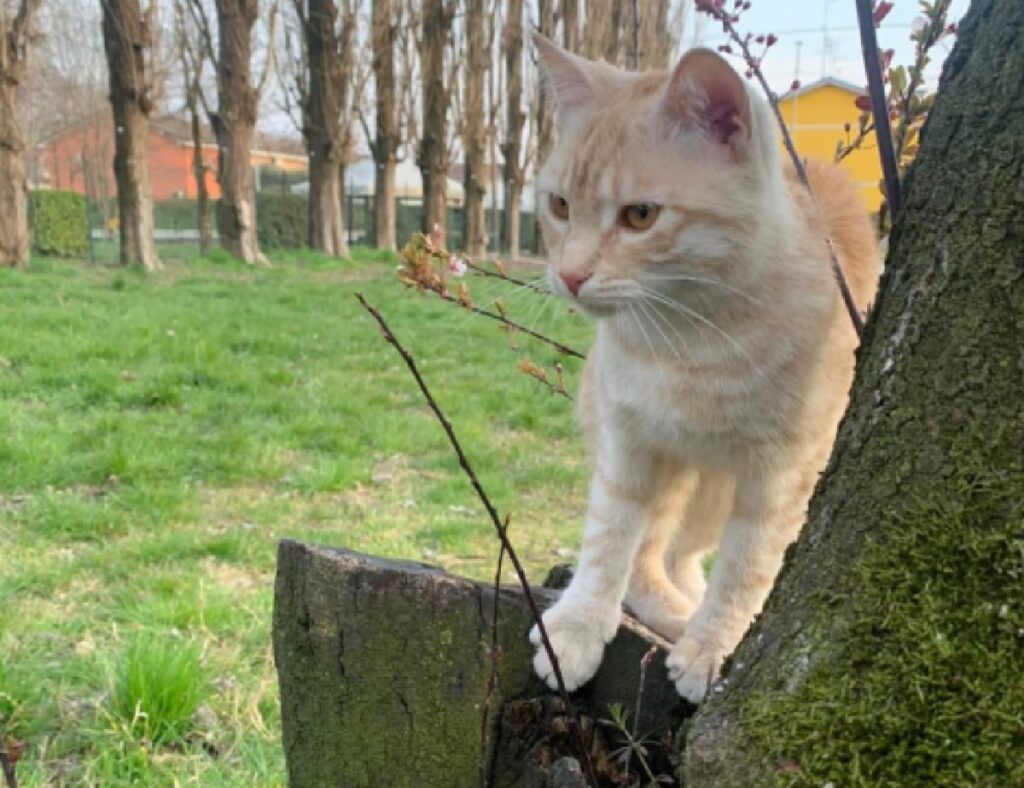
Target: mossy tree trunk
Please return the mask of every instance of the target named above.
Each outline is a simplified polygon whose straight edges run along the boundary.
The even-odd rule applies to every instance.
[[[774,784],[779,777],[789,784],[1024,785],[1024,520],[1024,356],[1024,222],[1024,5],[1018,0],[974,0],[948,60],[916,162],[905,186],[905,207],[896,220],[882,289],[861,350],[850,410],[840,430],[834,456],[811,503],[807,526],[792,551],[763,613],[733,656],[724,676],[687,730],[683,776],[688,787]]]

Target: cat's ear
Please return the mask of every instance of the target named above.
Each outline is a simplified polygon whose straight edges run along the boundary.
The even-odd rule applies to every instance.
[[[561,121],[581,114],[596,106],[599,84],[597,65],[583,58],[568,52],[537,32],[533,32],[531,36],[539,58],[543,87],[546,95],[554,102]]]
[[[751,138],[752,126],[752,112],[749,94],[741,78],[725,59],[710,50],[698,48],[687,52],[673,71],[662,103],[662,113],[669,121],[701,129],[715,142],[728,146],[738,155],[742,154]]]

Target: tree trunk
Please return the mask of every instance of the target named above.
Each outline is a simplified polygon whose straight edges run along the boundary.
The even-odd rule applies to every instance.
[[[1024,334],[1024,187],[1024,5],[1017,0],[974,0],[947,62],[893,233],[881,293],[860,351],[852,400],[828,468],[810,505],[807,525],[789,557],[763,613],[737,650],[689,730],[684,769],[686,786],[787,784],[812,785],[1024,785],[1021,715],[1024,705],[1024,494],[1021,338]]]
[[[639,69],[643,70],[668,68],[674,44],[669,22],[669,0],[655,0],[639,6]],[[625,14],[632,28],[632,7]],[[632,55],[632,34],[630,34],[630,49]]]
[[[393,0],[372,0],[372,29],[373,69],[376,97],[376,129],[372,151],[375,163],[374,214],[374,240],[377,248],[397,249],[396,178],[397,157],[400,140],[398,121],[398,94],[396,90],[395,57],[396,26],[394,22]]]
[[[520,207],[523,183],[521,156],[522,134],[525,118],[521,103],[522,89],[523,5],[523,0],[508,0],[506,25],[503,40],[506,64],[506,140],[502,146],[504,186],[504,218],[502,230],[502,244],[512,258],[520,255]]]
[[[281,689],[282,734],[290,787],[323,786],[493,786],[499,788],[552,786],[546,771],[567,743],[565,719],[532,712],[556,706],[532,671],[530,645],[526,637],[532,618],[521,590],[502,586],[496,598],[493,584],[468,581],[422,564],[388,560],[285,540],[279,544],[273,619],[274,656]],[[654,742],[660,750],[680,716],[682,705],[666,675],[664,650],[648,656],[649,667],[641,664],[652,645],[644,628],[626,624],[608,647],[599,674],[573,697],[592,729],[594,718],[607,718],[609,706],[618,703],[636,711],[638,689],[644,694],[635,728],[645,736],[649,759]],[[594,739],[595,762],[610,766],[607,744],[599,734]],[[556,597],[549,589],[534,589],[535,600],[544,608]],[[489,646],[496,646],[496,665],[491,662]],[[496,681],[489,692],[493,664]]]
[[[189,86],[186,96],[186,101],[190,116],[192,143],[192,166],[196,187],[197,225],[199,236],[200,252],[205,253],[212,247],[212,223],[209,208],[209,196],[206,179],[207,168],[204,161],[199,102],[199,90],[201,89],[196,75],[196,81]]]
[[[579,4],[579,0],[562,0],[563,40],[563,47],[570,52],[579,53],[581,44],[580,35]]]
[[[463,145],[465,152],[465,174],[464,181],[465,203],[465,250],[472,259],[480,259],[486,254],[487,236],[485,221],[485,144],[484,81],[490,60],[485,39],[485,0],[466,0],[465,34],[467,41],[467,61],[464,76],[464,108]]]
[[[455,0],[423,0],[423,25],[420,58],[421,81],[423,100],[423,121],[418,158],[423,184],[423,213],[422,230],[429,233],[436,224],[441,230],[441,236],[445,238],[447,207],[446,181],[447,177],[447,118],[451,87],[445,84],[444,57],[456,4]]]
[[[17,267],[28,265],[30,242],[27,210],[28,190],[24,162],[25,142],[17,120],[16,107],[17,84],[5,71],[0,73],[0,267]],[[7,30],[0,30],[0,35],[4,35]]]
[[[144,16],[138,0],[111,0],[103,3],[103,34],[109,74],[110,99],[113,115],[115,149],[113,163],[117,192],[120,241],[120,261],[122,265],[141,264],[147,271],[161,268],[154,240],[153,208],[150,188],[148,155],[149,117],[152,108],[151,87],[147,73],[147,52],[152,49],[151,29],[155,7],[152,3]]]
[[[306,35],[309,69],[309,97],[304,131],[309,153],[309,242],[311,247],[333,257],[348,257],[348,248],[345,235],[343,198],[342,168],[348,153],[346,146],[348,135],[342,124],[342,115],[348,99],[352,54],[353,15],[347,9],[338,32],[338,9],[335,0],[308,0],[308,18],[306,24]]]
[[[250,264],[266,262],[258,248],[254,186],[251,157],[258,107],[257,92],[251,83],[251,56],[253,28],[257,18],[258,0],[216,0],[219,36],[217,65],[218,109],[211,119],[218,146],[218,178],[222,194],[218,207],[218,228],[221,246],[234,256]]]

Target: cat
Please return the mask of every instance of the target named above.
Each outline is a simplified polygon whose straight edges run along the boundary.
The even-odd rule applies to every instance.
[[[880,266],[876,238],[855,184],[836,166],[807,162],[814,200],[782,161],[770,108],[720,55],[705,49],[688,50],[672,72],[631,73],[569,53],[534,35],[547,93],[555,105],[556,144],[538,175],[538,212],[549,257],[548,274],[553,291],[597,318],[596,337],[581,374],[579,412],[593,468],[582,544],[573,581],[542,618],[569,691],[591,679],[620,623],[622,605],[674,643],[666,664],[680,696],[698,703],[764,603],[788,546],[798,535],[814,485],[828,458],[851,385],[857,337],[831,271],[825,236],[830,236],[859,309],[873,297]],[[554,688],[551,663],[534,626],[535,671]],[[718,549],[706,582],[701,559]]]

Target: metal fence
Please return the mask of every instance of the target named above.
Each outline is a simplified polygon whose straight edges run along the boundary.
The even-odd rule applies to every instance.
[[[199,254],[198,210],[194,200],[182,198],[156,202],[154,206],[155,237],[161,257],[168,260],[192,258]],[[119,241],[116,200],[90,200],[87,207],[89,232],[88,255],[90,260],[100,263],[113,263],[119,258]],[[344,215],[349,246],[373,246],[375,237],[375,198],[371,195],[348,195],[345,200]],[[396,200],[397,241],[400,247],[414,234],[422,230],[423,208],[420,199],[401,197]],[[465,212],[461,206],[453,204],[448,209],[447,223],[448,247],[454,250],[465,249]],[[504,210],[487,208],[485,215],[488,239],[488,251],[495,254],[508,252],[500,243]],[[524,211],[521,215],[520,247],[523,252],[538,252],[538,238],[535,213]],[[282,248],[302,247],[305,238],[304,213],[296,220],[294,211],[288,211],[292,221],[304,225],[296,228],[295,241]],[[285,194],[300,211],[307,198],[301,195]],[[211,201],[210,211],[216,239],[216,206]],[[261,216],[258,212],[257,220],[274,221],[273,217]],[[267,192],[280,196],[282,192],[274,190]]]

